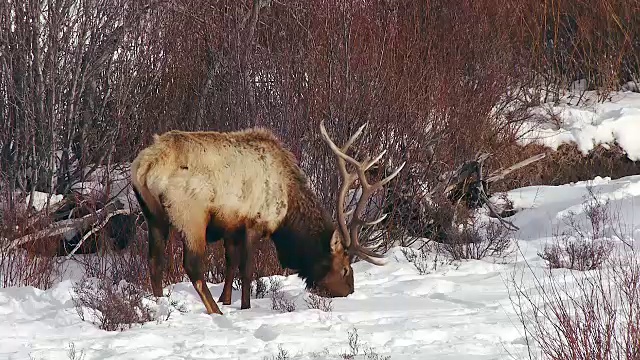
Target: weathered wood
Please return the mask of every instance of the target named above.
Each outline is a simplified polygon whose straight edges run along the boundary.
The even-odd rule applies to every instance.
[[[46,228],[30,234],[12,240],[8,249],[10,250],[28,243],[42,238],[51,237],[63,236],[68,239],[72,238],[78,234],[84,234],[91,229],[105,222],[101,227],[104,227],[110,218],[119,214],[126,214],[130,210],[123,210],[123,204],[119,201],[114,201],[93,213],[84,216],[80,218],[67,219],[56,222]]]
[[[504,179],[507,175],[514,171],[533,163],[542,159],[546,157],[546,153],[541,153],[527,159],[513,165],[507,168],[505,168],[492,172],[486,180],[489,183]]]
[[[121,209],[108,213],[104,220],[103,220],[98,224],[93,226],[90,231],[85,234],[74,248],[66,257],[66,259],[70,259],[88,238],[106,226],[109,221],[113,216],[120,215],[126,215],[130,214],[130,211],[125,209]]]

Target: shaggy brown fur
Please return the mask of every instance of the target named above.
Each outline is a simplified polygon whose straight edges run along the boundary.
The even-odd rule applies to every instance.
[[[193,132],[171,131],[154,138],[154,143],[142,151],[132,163],[132,182],[136,195],[149,226],[149,266],[154,296],[162,296],[163,253],[170,227],[174,227],[185,234],[184,268],[209,313],[221,313],[204,281],[203,257],[206,244],[224,238],[226,265],[225,283],[219,301],[226,305],[230,304],[234,267],[240,267],[242,286],[241,308],[250,308],[249,298],[252,268],[252,243],[265,236],[270,236],[274,242],[282,266],[297,270],[300,277],[304,278],[308,288],[333,296],[345,296],[353,292],[353,275],[348,254],[339,231],[310,189],[306,177],[299,167],[294,157],[272,133],[263,129],[249,129],[235,132]]]

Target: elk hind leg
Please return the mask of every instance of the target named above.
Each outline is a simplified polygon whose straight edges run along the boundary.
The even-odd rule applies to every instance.
[[[148,224],[148,262],[152,291],[155,297],[163,297],[163,288],[162,283],[165,264],[164,254],[170,227],[165,223],[158,223],[154,221],[150,221]]]
[[[147,196],[149,203],[142,197],[141,193],[148,193],[147,189],[143,187],[139,190],[134,187],[134,193],[140,205],[148,227],[148,263],[153,296],[158,297],[163,296],[163,291],[162,282],[165,263],[164,254],[169,233],[169,223],[167,218],[160,205],[156,203],[151,196]]]
[[[191,233],[186,235],[186,240],[184,248],[183,261],[184,269],[206,308],[208,314],[217,313],[222,314],[204,280],[204,258],[206,246],[205,230],[202,226],[202,234],[198,235]]]

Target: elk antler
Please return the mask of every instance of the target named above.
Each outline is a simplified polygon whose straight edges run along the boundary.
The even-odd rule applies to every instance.
[[[339,193],[337,201],[339,226],[348,251],[359,256],[364,260],[377,265],[385,264],[377,258],[384,258],[384,255],[377,254],[367,248],[362,247],[359,242],[359,232],[362,226],[366,225],[369,226],[377,224],[386,218],[386,213],[376,220],[369,222],[364,221],[362,217],[366,204],[371,196],[399,174],[406,162],[403,162],[393,173],[377,183],[371,184],[367,180],[365,172],[382,158],[387,150],[382,151],[379,155],[372,159],[368,157],[362,163],[354,159],[345,153],[348,149],[362,132],[367,123],[363,124],[351,137],[341,149],[330,139],[324,126],[324,119],[320,124],[320,130],[326,142],[337,157],[338,167],[343,180]],[[345,216],[352,212],[344,213],[344,200],[348,190],[356,179],[359,179],[362,189],[362,194],[354,210],[351,225],[347,227]],[[357,174],[349,173],[346,168],[346,162],[351,163],[356,169]]]

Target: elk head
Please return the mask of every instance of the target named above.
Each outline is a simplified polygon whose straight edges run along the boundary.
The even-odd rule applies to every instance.
[[[339,172],[342,180],[337,199],[337,225],[330,242],[332,259],[328,273],[318,283],[317,288],[313,290],[321,296],[342,297],[352,294],[354,287],[353,271],[351,267],[351,259],[355,256],[375,265],[385,265],[384,256],[360,245],[359,234],[363,226],[371,226],[379,223],[386,218],[387,213],[372,221],[365,221],[363,217],[366,205],[373,194],[397,176],[404,166],[405,161],[387,177],[376,183],[369,183],[366,172],[386,154],[386,149],[374,158],[367,157],[361,162],[346,154],[348,149],[362,132],[367,124],[362,125],[349,139],[342,147],[338,147],[328,136],[323,120],[320,124],[320,130],[324,139],[336,157]],[[345,212],[345,198],[350,188],[358,179],[362,189],[361,196],[355,208],[349,212]],[[355,168],[355,172],[348,172],[347,167],[347,162]],[[351,223],[347,224],[346,219],[347,215],[352,215]]]

